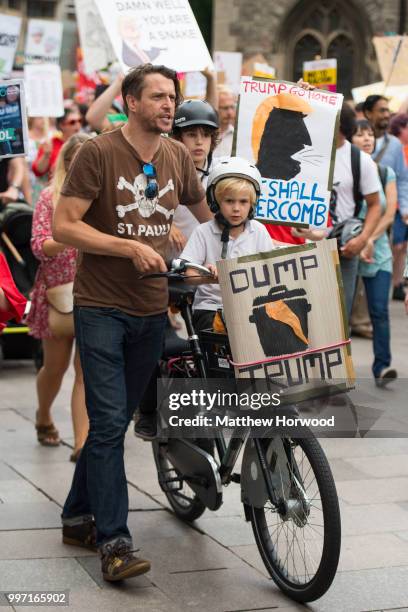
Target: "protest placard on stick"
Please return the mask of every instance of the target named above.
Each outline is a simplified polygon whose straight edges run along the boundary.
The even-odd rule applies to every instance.
[[[163,64],[180,72],[187,72],[198,71],[208,68],[213,69],[213,63],[191,8],[187,0],[148,0],[141,2],[131,2],[112,0],[98,0],[97,6],[117,57],[124,71],[144,63]]]
[[[323,88],[336,93],[337,79],[337,59],[323,59],[321,60],[307,61],[303,63],[303,79],[312,85],[316,86],[318,88]]]
[[[7,80],[8,81],[0,80],[0,158],[24,156],[28,154],[28,134],[24,85],[22,80],[17,79]]]
[[[25,50],[25,59],[26,63],[54,63],[58,64],[61,50],[63,27],[62,22],[56,21],[36,19],[30,19],[28,22]]]
[[[21,25],[21,17],[16,16],[0,14],[0,78],[9,77],[11,73],[20,33]]]
[[[262,176],[262,191],[256,212],[256,218],[265,222],[284,224],[295,226],[299,224],[319,228],[327,227],[327,223],[334,166],[336,127],[343,99],[342,95],[320,90],[306,90],[293,83],[242,77],[238,111],[237,115],[235,153],[255,163]]]
[[[321,242],[276,249],[270,252],[219,261],[217,265],[226,323],[236,378],[266,378],[285,390],[285,396],[296,400],[350,388],[355,384],[343,290],[339,285],[339,261],[336,240],[326,240]]]
[[[61,70],[58,65],[50,64],[33,64],[24,66],[24,75],[27,93],[28,116],[32,117],[58,117],[64,114]]]
[[[116,56],[101,17],[100,13],[94,0],[75,0],[75,7],[79,33],[81,47],[83,54],[86,74],[91,74],[96,71],[104,69],[112,63],[116,61]]]
[[[242,53],[238,52],[232,52],[216,51],[214,54],[214,62],[217,73],[222,75],[222,83],[229,87],[234,94],[238,94],[240,89],[241,74],[242,66]]]
[[[403,86],[408,84],[408,36],[384,36],[382,37],[374,37],[373,41],[382,78],[386,86]]]
[[[385,81],[380,81],[374,83],[358,87],[352,89],[353,100],[357,103],[362,102],[370,95],[379,95],[386,96],[389,100],[389,107],[392,112],[398,112],[401,105],[406,99],[408,96],[408,82],[404,85],[398,85],[386,86]]]

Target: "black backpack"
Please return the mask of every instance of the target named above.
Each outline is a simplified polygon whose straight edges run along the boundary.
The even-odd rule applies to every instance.
[[[351,167],[353,179],[353,197],[355,204],[354,217],[358,217],[362,207],[363,197],[360,191],[360,149],[351,143]],[[336,206],[337,202],[337,193],[335,188],[333,186],[331,194],[329,210],[334,226],[337,222]]]

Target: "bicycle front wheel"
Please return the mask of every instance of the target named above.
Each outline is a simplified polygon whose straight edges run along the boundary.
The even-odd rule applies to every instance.
[[[273,506],[269,499],[263,508],[249,507],[251,523],[258,548],[266,568],[274,581],[284,593],[294,600],[305,603],[319,599],[329,588],[336,573],[340,553],[341,537],[341,526],[338,499],[333,477],[328,462],[320,445],[316,439],[274,439],[261,441],[279,502]]]

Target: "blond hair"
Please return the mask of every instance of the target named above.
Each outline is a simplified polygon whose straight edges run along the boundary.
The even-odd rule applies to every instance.
[[[58,201],[63,184],[76,149],[93,136],[85,133],[77,133],[69,138],[62,147],[58,155],[54,171],[52,182],[52,199],[54,207],[55,207]]]
[[[218,204],[228,195],[232,196],[237,195],[245,191],[249,192],[249,198],[252,206],[255,205],[257,199],[255,187],[251,181],[243,178],[232,177],[228,177],[220,180],[216,185],[214,192],[215,198]]]

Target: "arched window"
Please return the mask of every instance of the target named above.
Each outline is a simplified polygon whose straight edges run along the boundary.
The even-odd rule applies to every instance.
[[[351,97],[351,87],[365,83],[365,74],[366,70],[364,61],[368,24],[368,20],[362,19],[361,10],[357,11],[351,0],[302,0],[295,7],[288,16],[281,30],[280,47],[285,54],[286,60],[286,78],[296,80],[302,76],[304,61],[314,60],[318,55],[322,58],[336,58],[338,62],[338,91],[342,92],[346,97]]]

